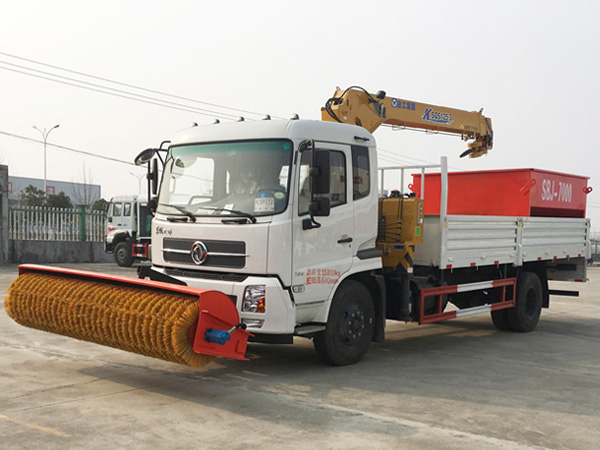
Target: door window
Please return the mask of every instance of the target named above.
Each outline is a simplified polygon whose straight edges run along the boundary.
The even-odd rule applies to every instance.
[[[368,196],[370,192],[370,172],[368,147],[356,146],[352,146],[353,178],[353,199],[357,200]]]
[[[118,202],[113,204],[112,212],[112,216],[115,217],[120,217],[122,214],[122,203],[120,202]]]
[[[346,186],[346,164],[344,152],[339,151],[330,151],[330,186],[329,193],[325,195],[319,195],[315,198],[329,198],[331,208],[347,203]],[[310,152],[306,151],[302,153],[300,169],[299,200],[299,215],[308,214],[308,206],[311,198],[310,191],[310,184],[308,175],[310,164]]]

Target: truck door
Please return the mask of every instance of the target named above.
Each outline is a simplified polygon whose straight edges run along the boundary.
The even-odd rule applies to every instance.
[[[117,229],[121,229],[122,223],[122,218],[123,206],[122,202],[113,201],[109,208],[109,214],[107,219],[108,225],[108,232],[113,231]]]
[[[310,197],[308,178],[310,151],[303,152],[297,164],[298,182],[296,194],[297,201],[294,207],[292,273],[292,283],[295,301],[298,305],[325,301],[329,296],[335,283],[352,266],[353,250],[354,214],[352,199],[351,175],[347,171],[351,170],[352,160],[349,146],[333,144],[317,144],[317,148],[330,150],[331,172],[330,191],[328,195],[331,204],[330,216],[314,218],[321,226],[317,228],[303,229],[303,222],[310,219],[308,208]]]

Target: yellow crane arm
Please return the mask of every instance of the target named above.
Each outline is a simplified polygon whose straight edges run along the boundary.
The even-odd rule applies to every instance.
[[[374,132],[378,127],[384,124],[402,127],[410,129],[429,130],[436,132],[460,135],[464,141],[471,140],[469,147],[461,156],[480,157],[493,147],[493,134],[491,119],[485,117],[481,112],[472,112],[422,103],[393,97],[388,97],[384,91],[380,91],[376,94],[371,94],[359,87],[351,87],[345,90],[337,89],[333,97],[329,99],[322,109],[322,120],[352,124],[364,127],[370,132]]]

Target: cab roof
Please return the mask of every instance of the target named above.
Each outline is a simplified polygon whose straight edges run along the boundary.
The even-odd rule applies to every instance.
[[[259,121],[251,121],[220,123],[194,127],[180,131],[171,141],[171,146],[190,144],[229,141],[236,141],[266,139],[285,139],[296,140],[313,139],[317,141],[323,141],[341,143],[350,145],[359,143],[366,145],[375,146],[375,138],[364,128],[352,125],[313,120],[261,120]]]

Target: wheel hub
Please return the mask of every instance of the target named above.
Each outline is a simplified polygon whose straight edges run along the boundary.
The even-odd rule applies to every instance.
[[[342,316],[340,322],[339,336],[344,344],[351,345],[356,341],[361,339],[363,337],[365,328],[365,320],[364,313],[357,307],[350,308],[342,312]]]

